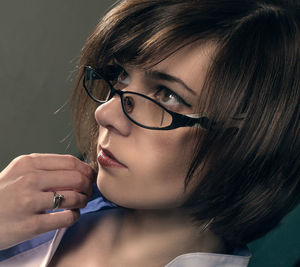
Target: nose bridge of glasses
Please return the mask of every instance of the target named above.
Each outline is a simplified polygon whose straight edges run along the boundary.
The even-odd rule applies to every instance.
[[[121,105],[122,99],[122,92],[118,90],[117,90],[112,87],[110,91],[109,96],[106,101],[105,104],[109,103],[107,102],[113,103],[118,102],[118,105]]]

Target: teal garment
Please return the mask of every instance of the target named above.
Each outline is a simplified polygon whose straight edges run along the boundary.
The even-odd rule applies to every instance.
[[[252,254],[252,257],[250,261],[249,267],[296,267],[300,266],[300,205],[299,205],[291,212],[281,221],[280,225],[270,232],[265,236],[249,244],[248,245]]]

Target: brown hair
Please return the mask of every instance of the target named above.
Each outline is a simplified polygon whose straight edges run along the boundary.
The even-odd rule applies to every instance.
[[[90,162],[95,164],[95,138],[98,132],[98,127],[92,116],[96,106],[87,96],[81,85],[84,64],[100,68],[115,58],[122,62],[130,63],[145,68],[153,66],[182,47],[197,41],[214,41],[218,48],[201,93],[199,109],[204,110],[214,121],[223,123],[221,129],[206,131],[199,130],[199,136],[193,161],[185,181],[186,187],[192,180],[197,186],[183,205],[190,209],[196,221],[214,219],[210,229],[232,243],[244,243],[260,237],[278,224],[282,217],[299,202],[300,176],[300,137],[299,131],[300,69],[300,8],[296,1],[276,0],[190,0],[132,0],[119,2],[101,21],[83,48],[76,88],[73,94],[73,110],[80,148]],[[239,121],[238,130],[231,127],[233,119],[239,114],[244,118]],[[209,161],[209,168],[200,168],[205,161]]]

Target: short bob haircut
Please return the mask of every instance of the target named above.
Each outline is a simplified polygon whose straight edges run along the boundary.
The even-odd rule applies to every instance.
[[[97,105],[88,98],[82,86],[83,68],[85,64],[101,69],[115,58],[122,63],[131,64],[145,69],[150,68],[186,45],[209,42],[215,43],[217,48],[201,92],[199,103],[199,110],[209,114],[210,118],[223,126],[207,130],[197,129],[197,138],[192,163],[185,179],[185,188],[193,181],[194,189],[183,206],[190,210],[196,222],[203,222],[214,218],[210,226],[211,230],[232,244],[243,244],[258,238],[277,225],[284,215],[299,203],[300,175],[300,131],[299,124],[300,76],[300,8],[296,1],[279,0],[131,0],[117,2],[114,7],[100,22],[83,48],[77,81],[73,94],[72,102],[79,146],[83,154],[96,170],[96,139],[98,128],[93,116]],[[240,118],[237,128],[232,126],[233,118]]]

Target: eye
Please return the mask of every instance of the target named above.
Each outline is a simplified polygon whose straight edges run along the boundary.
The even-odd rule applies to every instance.
[[[103,73],[104,73],[104,76],[115,88],[120,90],[124,88],[129,85],[131,80],[130,77],[130,76],[122,66],[115,64],[117,65],[110,65],[106,66],[106,67]]]
[[[121,67],[121,70],[117,78],[117,82],[124,85],[129,85],[130,81],[130,77],[128,73]]]
[[[168,109],[175,112],[182,112],[186,111],[189,106],[190,109],[191,105],[186,103],[183,99],[171,90],[164,86],[159,86],[154,96],[154,99],[159,103]]]

